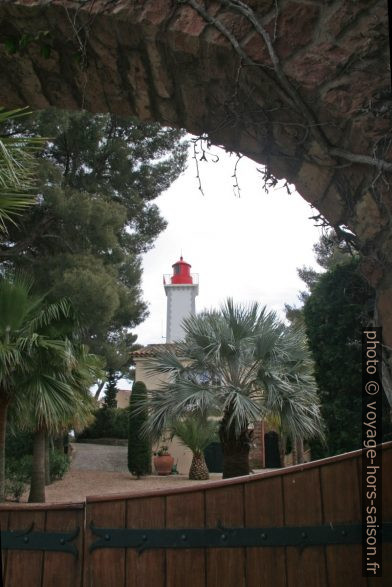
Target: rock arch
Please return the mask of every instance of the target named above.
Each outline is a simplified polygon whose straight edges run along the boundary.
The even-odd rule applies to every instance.
[[[158,121],[166,125],[180,126],[197,135],[208,135],[211,142],[248,156],[266,166],[266,179],[287,178],[336,230],[347,228],[354,233],[362,256],[362,269],[369,282],[377,288],[378,316],[383,325],[385,342],[392,347],[392,249],[391,226],[392,199],[389,188],[392,166],[391,101],[386,1],[382,0],[262,0],[248,0],[246,5],[236,0],[26,0],[5,1],[0,5],[0,103],[10,106],[27,104],[36,109],[53,105],[67,109],[85,108],[94,112],[107,111]]]

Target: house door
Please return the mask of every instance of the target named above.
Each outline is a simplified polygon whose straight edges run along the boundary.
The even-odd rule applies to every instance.
[[[218,473],[223,471],[223,454],[220,442],[213,442],[207,446],[204,452],[205,459],[206,461],[207,467],[210,473]]]
[[[275,431],[270,431],[264,435],[265,455],[265,468],[277,468],[281,467],[279,447],[278,435]]]

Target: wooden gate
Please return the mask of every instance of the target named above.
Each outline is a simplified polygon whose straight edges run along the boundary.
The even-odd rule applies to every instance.
[[[55,552],[11,549],[3,550],[4,579],[6,587],[40,586],[137,587],[319,587],[388,586],[392,584],[392,542],[385,542],[383,546],[383,578],[362,578],[361,549],[358,532],[361,519],[360,496],[361,450],[339,456],[264,474],[167,491],[100,497],[88,497],[86,503],[61,506],[1,506],[1,532],[19,529],[25,531],[33,521],[33,530],[14,539],[22,540],[29,536],[35,545],[61,543],[69,551]],[[383,522],[392,522],[392,442],[383,445]],[[77,557],[68,549],[74,544]],[[74,537],[78,526],[82,530]]]
[[[15,536],[7,536],[8,540],[12,540],[16,548],[2,549],[3,581],[7,587],[69,587],[82,585],[83,547],[84,533],[85,503],[78,504],[48,504],[36,505],[32,504],[8,505],[0,506],[0,521],[2,536],[2,546],[6,546],[6,539],[3,533],[12,531]],[[56,547],[65,549],[63,551],[49,550]],[[61,534],[53,537],[52,533]]]

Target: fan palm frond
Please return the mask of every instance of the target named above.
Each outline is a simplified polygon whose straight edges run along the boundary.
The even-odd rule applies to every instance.
[[[183,445],[187,447],[195,454],[201,454],[209,444],[217,439],[218,425],[216,421],[198,417],[191,413],[189,416],[181,420],[177,420],[171,425],[170,430],[172,437],[177,436]]]
[[[305,438],[322,433],[322,422],[312,363],[303,331],[290,329],[280,322],[276,314],[255,303],[247,305],[235,305],[232,299],[228,299],[219,311],[211,311],[191,316],[184,320],[185,340],[181,347],[181,358],[175,351],[167,350],[156,356],[149,366],[149,372],[169,376],[169,381],[150,394],[150,418],[147,426],[152,434],[160,434],[173,418],[183,418],[188,411],[196,408],[203,413],[217,413],[225,417],[226,426],[233,427],[238,437],[249,423],[268,416],[278,415],[280,422],[291,433]]]
[[[46,138],[29,137],[17,135],[4,135],[0,136],[0,229],[6,232],[6,221],[15,223],[14,217],[21,214],[27,207],[35,203],[37,184],[37,173],[38,163],[35,155],[43,148],[47,140]],[[3,107],[0,111],[0,125],[31,113],[28,109],[5,110]]]

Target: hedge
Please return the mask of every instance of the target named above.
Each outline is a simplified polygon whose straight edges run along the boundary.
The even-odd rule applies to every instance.
[[[95,420],[93,424],[77,435],[77,440],[82,439],[111,438],[126,439],[128,438],[128,415],[129,413],[127,408],[108,408],[104,407],[99,409],[95,412]]]

